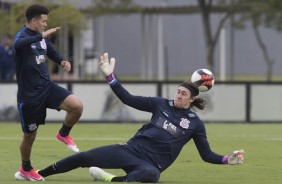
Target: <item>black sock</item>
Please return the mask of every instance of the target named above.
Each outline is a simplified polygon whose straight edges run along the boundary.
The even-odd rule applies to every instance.
[[[39,170],[38,173],[42,176],[44,177],[55,174],[58,172],[56,171],[57,169],[56,163],[55,163],[51,165],[42,170]]]
[[[29,171],[33,169],[33,166],[32,168],[30,160],[26,161],[22,161],[22,167],[24,171]]]
[[[64,124],[63,123],[61,130],[60,128],[59,132],[62,137],[68,136],[70,131],[72,128],[73,127],[69,127]]]
[[[112,178],[111,182],[126,182],[126,178],[128,177],[125,176],[119,176],[121,177],[116,177]]]

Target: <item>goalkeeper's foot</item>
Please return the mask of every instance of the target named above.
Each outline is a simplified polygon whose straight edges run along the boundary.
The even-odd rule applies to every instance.
[[[116,176],[111,174],[109,173],[108,173],[101,169],[97,167],[90,167],[89,170],[90,174],[95,180],[102,181],[111,182],[111,180]]]
[[[29,171],[24,171],[22,167],[20,167],[19,171],[15,173],[15,179],[18,180],[36,181],[45,181],[43,177],[37,173],[38,172],[33,169]]]
[[[72,139],[69,135],[64,137],[61,136],[59,132],[58,132],[56,136],[57,140],[58,140],[66,144],[68,149],[76,153],[80,151],[79,150],[78,148]]]

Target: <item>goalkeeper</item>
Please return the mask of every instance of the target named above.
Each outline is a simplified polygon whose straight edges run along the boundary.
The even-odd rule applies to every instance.
[[[216,164],[239,164],[243,163],[244,155],[244,150],[234,151],[230,155],[223,156],[213,152],[210,147],[206,135],[205,125],[191,108],[196,108],[203,110],[205,106],[205,101],[201,98],[197,97],[199,93],[197,86],[189,82],[184,82],[178,86],[174,100],[170,100],[159,97],[147,97],[131,95],[119,82],[115,77],[113,73],[115,63],[115,59],[112,57],[109,63],[107,52],[100,57],[100,67],[108,82],[113,91],[122,102],[136,109],[152,113],[151,121],[143,126],[128,142],[100,147],[96,148],[69,156],[57,162],[42,170],[39,170],[39,174],[44,177],[55,174],[62,173],[81,167],[89,167],[90,174],[97,180],[111,182],[148,182],[153,183],[159,181],[160,173],[166,169],[175,161],[184,145],[192,139],[193,139],[201,157],[206,162]],[[111,169],[124,169],[126,176],[115,176],[102,170],[102,168]]]

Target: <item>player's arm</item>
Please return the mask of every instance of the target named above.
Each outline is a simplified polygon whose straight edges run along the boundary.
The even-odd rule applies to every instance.
[[[17,34],[15,38],[14,45],[15,49],[20,49],[33,43],[40,41],[44,38],[45,38],[50,35],[54,33],[60,29],[60,27],[55,27],[57,28],[52,28],[44,32],[40,33],[37,34],[33,36],[27,35],[25,35],[23,31],[21,31]]]
[[[216,164],[229,164],[231,165],[242,164],[244,160],[244,150],[238,150],[234,151],[228,155],[224,156],[218,154],[211,151],[209,144],[206,138],[204,137],[199,137],[195,139],[194,140],[194,141],[198,150],[200,154],[202,159],[206,162]]]
[[[224,156],[217,154],[212,151],[210,147],[206,136],[204,135],[199,135],[201,134],[194,136],[194,142],[201,157],[203,161],[214,164],[222,164],[222,160]]]
[[[31,44],[42,40],[42,36],[41,34],[37,34],[34,36],[26,36],[22,33],[19,33],[16,37],[14,43],[15,50],[16,49],[21,49]]]
[[[50,35],[58,31],[59,29],[60,31],[60,27],[54,27],[56,28],[51,28],[41,33],[42,34],[42,38],[46,38]]]
[[[115,77],[113,73],[114,70],[115,60],[114,58],[111,58],[110,62],[109,62],[107,53],[104,53],[100,58],[99,64],[102,72],[104,75],[111,88],[118,98],[125,104],[136,109],[149,112],[152,112],[154,108],[154,101],[156,101],[159,99],[149,97],[137,96],[130,94],[119,82]]]
[[[62,66],[65,71],[69,72],[71,69],[71,64],[70,62],[63,59],[63,58],[56,50],[50,42],[49,39],[45,39],[47,47],[47,54],[48,58],[49,58],[56,63]]]
[[[207,139],[206,134],[205,128],[202,122],[197,125],[201,124],[201,125],[198,129],[193,138],[196,146],[201,157],[205,162],[216,164],[229,164],[233,165],[238,164],[242,164],[244,159],[244,151],[242,150],[238,150],[234,151],[228,155],[224,156],[218,154],[213,152],[211,149]]]
[[[63,59],[63,58],[55,49],[48,39],[44,39],[46,40],[47,48],[47,56],[53,61],[62,66],[65,71],[69,72],[71,69],[71,63],[68,61]],[[43,32],[42,33],[42,37],[45,38],[61,29],[59,28],[61,27],[54,27],[56,28],[51,28]]]
[[[45,39],[47,47],[47,54],[46,54],[48,57],[49,58],[53,61],[60,65],[62,64],[60,63],[64,60],[62,56],[58,53],[50,42],[49,39]]]
[[[47,54],[46,54],[48,57],[49,58],[53,61],[60,65],[62,64],[60,63],[64,60],[63,58],[55,49],[47,37],[52,34],[54,33],[60,29],[60,27],[56,27],[58,28],[52,28],[46,31],[42,32],[42,38],[45,38],[45,40],[47,47]]]
[[[109,86],[111,87],[111,88],[117,97],[125,104],[136,109],[143,111],[149,112],[153,112],[156,107],[155,103],[156,104],[158,104],[158,102],[161,98],[156,97],[152,97],[136,96],[131,94],[120,84],[118,80],[113,84]]]

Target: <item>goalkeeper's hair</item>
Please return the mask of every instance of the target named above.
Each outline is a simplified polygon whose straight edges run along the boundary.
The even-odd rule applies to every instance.
[[[195,111],[195,107],[201,110],[203,110],[205,108],[206,104],[206,100],[202,99],[204,98],[196,97],[192,103],[190,104],[190,108],[194,109]]]
[[[203,110],[205,108],[206,102],[203,98],[197,97],[199,95],[199,90],[197,85],[196,84],[189,81],[183,81],[185,82],[181,82],[183,83],[179,85],[182,86],[188,89],[191,93],[191,97],[196,97],[194,100],[190,105],[191,108],[195,109],[195,107],[201,110]]]

